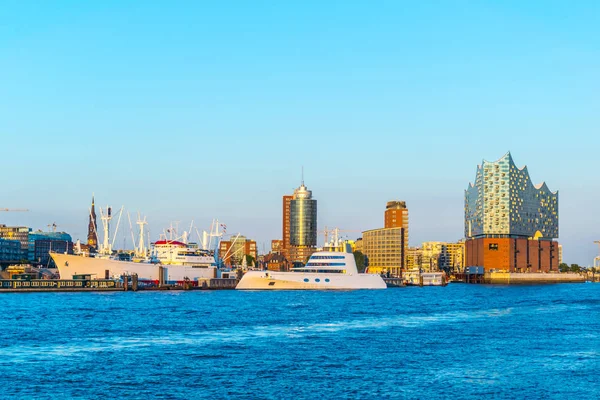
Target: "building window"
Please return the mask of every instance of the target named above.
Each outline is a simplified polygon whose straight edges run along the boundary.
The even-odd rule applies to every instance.
[[[498,249],[498,244],[496,243],[490,243],[489,246],[489,250],[497,251]]]

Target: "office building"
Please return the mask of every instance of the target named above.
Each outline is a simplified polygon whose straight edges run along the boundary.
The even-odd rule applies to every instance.
[[[0,225],[0,239],[14,240],[19,242],[21,247],[21,255],[20,260],[26,260],[28,257],[28,240],[30,228],[21,226],[14,227],[10,227],[5,225]]]
[[[293,195],[284,195],[282,199],[283,212],[282,213],[282,237],[281,252],[286,258],[289,256],[290,240],[290,232],[291,210],[291,202],[293,198]]]
[[[421,268],[423,257],[423,249],[416,247],[408,247],[406,257],[406,270],[409,271],[414,270],[418,270]]]
[[[317,241],[317,200],[312,198],[312,193],[302,182],[301,186],[294,191],[293,197],[290,201],[289,218],[289,247],[287,251],[288,260],[292,263],[305,263],[316,249]]]
[[[363,252],[368,258],[368,273],[389,273],[395,276],[400,276],[405,266],[405,258],[403,249],[404,237],[404,229],[399,227],[397,228],[385,228],[375,229],[363,232],[362,240]]]
[[[558,271],[558,243],[552,240],[558,237],[558,192],[551,192],[545,183],[534,185],[531,181],[527,168],[517,168],[509,152],[497,161],[491,162],[485,161],[477,167],[475,183],[470,185],[465,192],[465,206],[466,266],[484,266],[487,271],[491,269],[514,272],[537,272]]]
[[[391,201],[386,204],[386,209],[384,213],[384,228],[371,230],[363,232],[362,242],[363,253],[368,257],[369,273],[389,273],[393,275],[400,276],[402,271],[406,269],[408,246],[408,210],[404,201]]]
[[[463,241],[455,243],[441,242],[435,242],[431,241],[422,243],[422,255],[421,270],[429,272],[441,271],[454,272],[458,272],[463,270],[464,266],[464,250],[465,246]]]
[[[58,253],[62,253],[73,254],[73,242],[64,240],[40,239],[35,241],[33,258],[35,263],[45,267],[49,266],[50,256],[50,252]]]
[[[234,237],[228,241],[221,241],[219,251],[220,256],[225,264],[230,265],[243,265],[243,256],[244,258],[247,254],[257,260],[257,246],[255,241],[247,239],[246,237],[241,235]]]
[[[72,254],[73,250],[73,246],[72,237],[68,234],[64,232],[48,232],[37,231],[33,232],[30,232],[28,238],[28,261],[32,263],[39,263],[46,266],[48,259],[48,254],[44,254],[43,252],[46,247],[54,252],[64,253],[66,251]],[[49,243],[40,244],[40,246],[36,246],[38,241],[44,241]]]
[[[0,263],[7,265],[13,263],[17,263],[21,261],[23,253],[21,247],[21,243],[16,240],[0,239]]]
[[[271,243],[271,253],[282,254],[283,250],[283,240],[272,240]]]

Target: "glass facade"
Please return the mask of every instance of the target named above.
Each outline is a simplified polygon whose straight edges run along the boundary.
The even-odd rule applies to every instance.
[[[4,225],[0,225],[0,239],[14,240],[19,242],[21,246],[21,256],[18,260],[27,259],[28,255],[28,240],[30,229],[31,228],[19,226],[15,227],[11,227]]]
[[[510,154],[508,153],[500,159],[494,162],[483,161],[482,165],[478,166],[475,183],[470,185],[465,192],[465,237],[470,238],[497,235],[505,237],[532,237],[549,239],[558,237],[558,192],[551,192],[545,183],[536,186],[532,183],[526,167],[520,169],[516,167]]]
[[[21,244],[19,241],[13,240],[0,239],[0,262],[18,262],[22,259],[22,255]]]
[[[63,242],[57,244],[53,247],[53,251],[57,252],[64,252],[66,247],[66,249],[71,248],[72,252],[72,237],[68,234],[64,232],[49,232],[35,231],[37,232],[30,233],[28,237],[28,257],[27,257],[30,262],[40,261],[40,254],[36,255],[36,242],[42,240],[46,241],[50,241]],[[47,260],[47,257],[43,256],[44,260]],[[38,253],[41,251],[43,250],[38,250]],[[69,248],[69,243],[71,244]],[[62,251],[58,249],[63,249]]]
[[[290,203],[290,244],[293,246],[302,246],[315,247],[317,244],[317,201],[312,198],[312,193],[302,184],[295,192],[293,198]]]

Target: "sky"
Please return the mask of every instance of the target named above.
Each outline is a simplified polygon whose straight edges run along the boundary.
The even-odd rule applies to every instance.
[[[302,166],[306,184],[318,201],[318,225],[346,229],[348,238],[360,237],[360,231],[382,227],[386,201],[405,200],[410,212],[410,246],[426,241],[456,241],[464,236],[464,192],[482,160],[496,160],[510,150],[517,166],[527,165],[534,182],[546,181],[551,190],[559,190],[560,236],[566,262],[590,265],[598,250],[592,241],[600,239],[599,128],[600,116],[600,3],[596,1],[272,1],[48,1],[4,0],[0,15],[0,208],[28,208],[29,212],[0,213],[0,224],[22,224],[46,231],[53,222],[76,238],[85,239],[89,204],[94,192],[98,204],[147,215],[153,240],[173,221],[180,221],[180,231],[193,220],[199,230],[208,229],[214,217],[227,224],[228,233],[240,232],[258,242],[259,250],[269,250],[271,239],[281,238],[282,196],[300,185]],[[130,237],[128,221],[124,216],[119,237]]]

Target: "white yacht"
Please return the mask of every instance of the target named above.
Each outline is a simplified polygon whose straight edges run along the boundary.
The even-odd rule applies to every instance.
[[[309,259],[306,265],[300,268],[294,268],[288,272],[266,271],[248,271],[239,282],[236,289],[241,290],[294,290],[298,289],[319,290],[377,289],[386,289],[386,284],[379,275],[358,273],[353,253],[335,252],[316,252]]]

